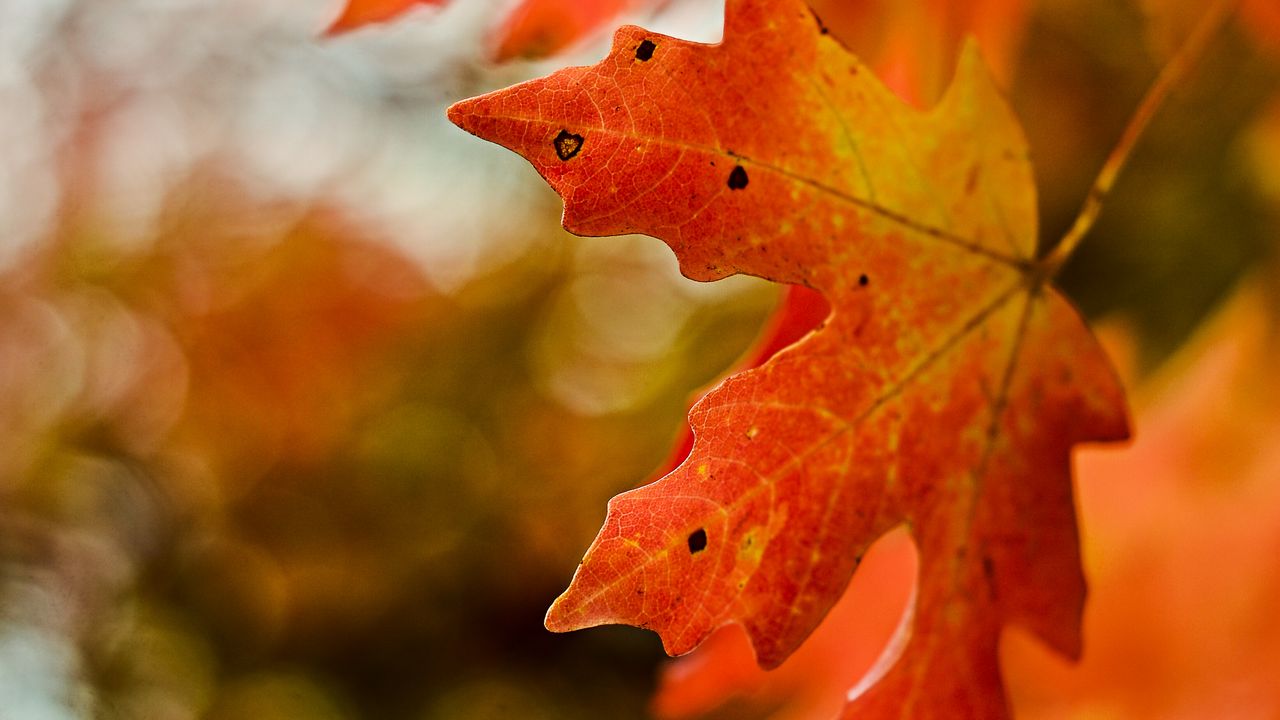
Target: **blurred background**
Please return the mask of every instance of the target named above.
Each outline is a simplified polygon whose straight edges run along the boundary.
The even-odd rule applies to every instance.
[[[623,627],[552,636],[541,621],[598,528],[608,498],[647,479],[670,453],[690,397],[749,353],[777,304],[778,290],[746,277],[705,285],[681,279],[665,246],[646,238],[577,239],[559,230],[559,202],[520,158],[469,137],[443,119],[450,102],[603,55],[612,29],[626,20],[689,39],[716,41],[724,7],[716,0],[467,0],[385,3],[391,11],[360,14],[334,0],[0,0],[0,720],[315,718],[827,717],[865,667],[816,658],[765,677],[731,636],[671,665],[652,634]],[[1162,111],[1062,283],[1103,334],[1131,387],[1138,439],[1132,450],[1081,454],[1078,476],[1093,597],[1085,664],[1067,668],[1025,638],[1011,637],[1005,660],[1016,708],[1027,717],[1280,717],[1280,617],[1280,407],[1272,365],[1280,307],[1280,9],[1252,0],[1212,45],[1194,79]],[[975,33],[1029,134],[1040,187],[1044,242],[1062,235],[1143,91],[1204,8],[1194,0],[814,0],[826,23],[909,101],[927,107],[947,84],[959,39]],[[910,576],[859,574],[870,596]],[[847,628],[823,625],[828,649],[848,654]]]

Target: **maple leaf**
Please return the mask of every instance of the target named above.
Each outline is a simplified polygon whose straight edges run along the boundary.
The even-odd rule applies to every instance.
[[[327,30],[327,34],[333,35],[349,31],[368,24],[389,21],[403,14],[418,5],[443,5],[449,0],[348,0],[341,14]]]
[[[1071,305],[1049,283],[1051,265],[1036,261],[1035,189],[1022,133],[971,43],[962,53],[954,83],[936,108],[925,114],[906,106],[828,34],[801,0],[729,0],[723,44],[710,47],[627,27],[618,30],[610,56],[591,68],[573,68],[452,106],[448,116],[466,130],[523,154],[565,200],[564,227],[580,235],[650,234],[671,246],[686,277],[709,282],[738,272],[819,290],[833,309],[824,326],[759,367],[730,377],[690,410],[695,447],[681,466],[655,483],[618,495],[569,588],[548,611],[547,627],[560,631],[618,622],[656,630],[669,654],[687,653],[720,624],[742,624],[763,667],[776,667],[804,640],[839,597],[870,543],[905,522],[920,550],[920,576],[911,640],[889,672],[848,706],[862,717],[999,717],[1007,714],[995,648],[1004,625],[1019,622],[1065,656],[1078,657],[1084,592],[1068,458],[1074,443],[1127,436],[1123,394],[1107,360]]]

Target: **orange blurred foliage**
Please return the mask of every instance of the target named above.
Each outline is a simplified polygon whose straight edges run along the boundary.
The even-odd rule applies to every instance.
[[[333,217],[308,219],[259,255],[250,266],[226,267],[216,260],[216,249],[174,245],[170,262],[180,263],[182,285],[169,290],[176,296],[190,298],[193,304],[174,327],[190,361],[191,389],[182,436],[205,446],[202,453],[221,458],[226,477],[248,482],[276,463],[308,464],[321,461],[342,440],[363,409],[358,401],[377,398],[370,366],[402,332],[423,322],[431,293],[417,269],[384,244],[354,240],[335,242],[332,233],[340,224]]]
[[[978,0],[974,2],[936,0],[845,2],[841,0],[813,0],[811,4],[831,32],[871,65],[888,86],[905,99],[919,105],[931,105],[951,81],[959,46],[966,36],[973,36],[978,41],[984,58],[999,83],[1006,88],[1012,83],[1027,16],[1026,0]]]
[[[521,0],[520,4],[495,28],[492,38],[494,60],[498,62],[551,56],[583,38],[626,9],[643,4],[646,0]]]
[[[385,22],[396,18],[418,5],[437,6],[444,4],[450,0],[348,0],[341,14],[328,28],[327,34],[334,35],[350,31],[369,24]]]
[[[1242,20],[1246,28],[1258,42],[1262,46],[1276,53],[1280,53],[1280,4],[1270,0],[1246,0],[1241,7]]]
[[[588,37],[625,11],[646,5],[657,4],[656,0],[519,0],[518,4],[503,13],[501,20],[493,24],[488,42],[492,61],[500,63],[516,60],[549,57]],[[328,35],[337,35],[371,24],[391,21],[420,5],[443,6],[451,0],[349,0],[341,14],[326,31]]]

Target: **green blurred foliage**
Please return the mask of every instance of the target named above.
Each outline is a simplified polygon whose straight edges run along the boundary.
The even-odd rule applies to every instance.
[[[1175,91],[1138,146],[1090,236],[1061,275],[1061,285],[1089,317],[1121,316],[1139,336],[1143,366],[1149,370],[1176,349],[1207,314],[1225,299],[1242,274],[1274,254],[1277,228],[1273,200],[1261,193],[1246,138],[1252,124],[1280,92],[1280,64],[1231,24],[1209,49],[1187,84]],[[1169,52],[1158,15],[1145,18],[1137,3],[1075,3],[1056,0],[1041,3],[1032,18],[1012,100],[1029,136],[1040,189],[1043,245],[1055,243],[1072,223],[1097,172]],[[1159,9],[1171,3],[1150,3]]]

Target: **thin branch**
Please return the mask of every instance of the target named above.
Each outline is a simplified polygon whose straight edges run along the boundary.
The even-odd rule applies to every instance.
[[[1119,173],[1123,169],[1135,146],[1172,89],[1182,82],[1199,61],[1208,43],[1235,9],[1238,0],[1217,0],[1205,13],[1174,56],[1169,60],[1147,92],[1097,176],[1079,213],[1070,229],[1040,264],[1045,277],[1052,277],[1072,255],[1095,223]]]

